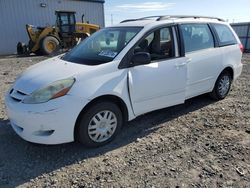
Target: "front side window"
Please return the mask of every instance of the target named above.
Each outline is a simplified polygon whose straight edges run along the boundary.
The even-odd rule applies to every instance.
[[[142,28],[140,27],[123,27],[119,28],[106,28],[99,31],[93,34],[93,35],[86,39],[62,57],[63,60],[76,63],[88,65],[97,65],[109,62],[113,60],[132,39]]]
[[[191,52],[204,49],[213,48],[214,48],[214,40],[211,32],[207,24],[183,24],[180,26],[183,37],[185,49],[185,52]]]
[[[171,28],[167,28],[169,27],[165,28],[159,29],[151,33],[141,40],[141,42],[135,47],[134,52],[135,53],[142,52],[146,52],[150,54],[152,60],[156,60],[169,58],[174,56],[173,43],[173,39],[171,33]]]
[[[221,24],[213,24],[214,27],[218,36],[219,40],[220,47],[221,46],[229,45],[236,44],[237,44],[237,42],[235,38],[235,37],[232,32],[229,28],[228,26]]]
[[[61,19],[61,25],[68,25],[69,23],[68,16],[69,15],[65,13],[60,15],[62,16],[60,17]]]

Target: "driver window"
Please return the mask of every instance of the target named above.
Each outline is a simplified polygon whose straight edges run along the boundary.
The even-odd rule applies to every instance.
[[[151,33],[147,36],[135,47],[134,52],[135,53],[142,52],[146,52],[150,54],[152,61],[157,60],[163,59],[170,58],[174,56],[173,45],[173,41],[171,33],[171,28],[161,28]]]

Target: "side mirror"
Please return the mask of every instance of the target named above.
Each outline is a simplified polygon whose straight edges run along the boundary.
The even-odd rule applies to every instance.
[[[134,66],[149,64],[151,61],[151,57],[149,53],[145,52],[139,52],[135,54],[132,56],[131,63],[131,65]]]

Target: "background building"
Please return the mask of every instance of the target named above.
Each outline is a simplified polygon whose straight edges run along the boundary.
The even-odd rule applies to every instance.
[[[246,22],[244,23],[235,23],[231,24],[231,25],[239,37],[241,41],[241,42],[243,45],[246,52],[250,52],[250,22]]]
[[[29,39],[27,34],[25,25],[28,24],[38,26],[55,25],[56,21],[55,10],[67,10],[76,12],[76,21],[81,23],[81,18],[83,13],[85,16],[85,21],[89,21],[91,23],[100,25],[103,28],[105,24],[104,21],[104,0],[0,0],[0,55],[3,55],[16,53],[16,46],[19,41],[27,43]]]

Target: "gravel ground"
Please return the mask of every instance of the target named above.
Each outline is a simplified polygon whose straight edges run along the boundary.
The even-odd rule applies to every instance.
[[[243,74],[234,84],[228,97],[222,101],[216,102],[205,95],[188,100],[185,104],[161,110],[144,115],[129,123],[115,141],[108,145],[97,149],[87,149],[76,143],[53,146],[37,145],[25,142],[14,133],[6,116],[3,100],[4,94],[13,82],[16,76],[27,67],[45,58],[41,57],[17,58],[12,57],[0,59],[0,78],[1,82],[0,87],[0,170],[0,187],[101,187],[182,187],[250,187],[250,64],[250,54],[245,54],[243,60],[244,65]]]

